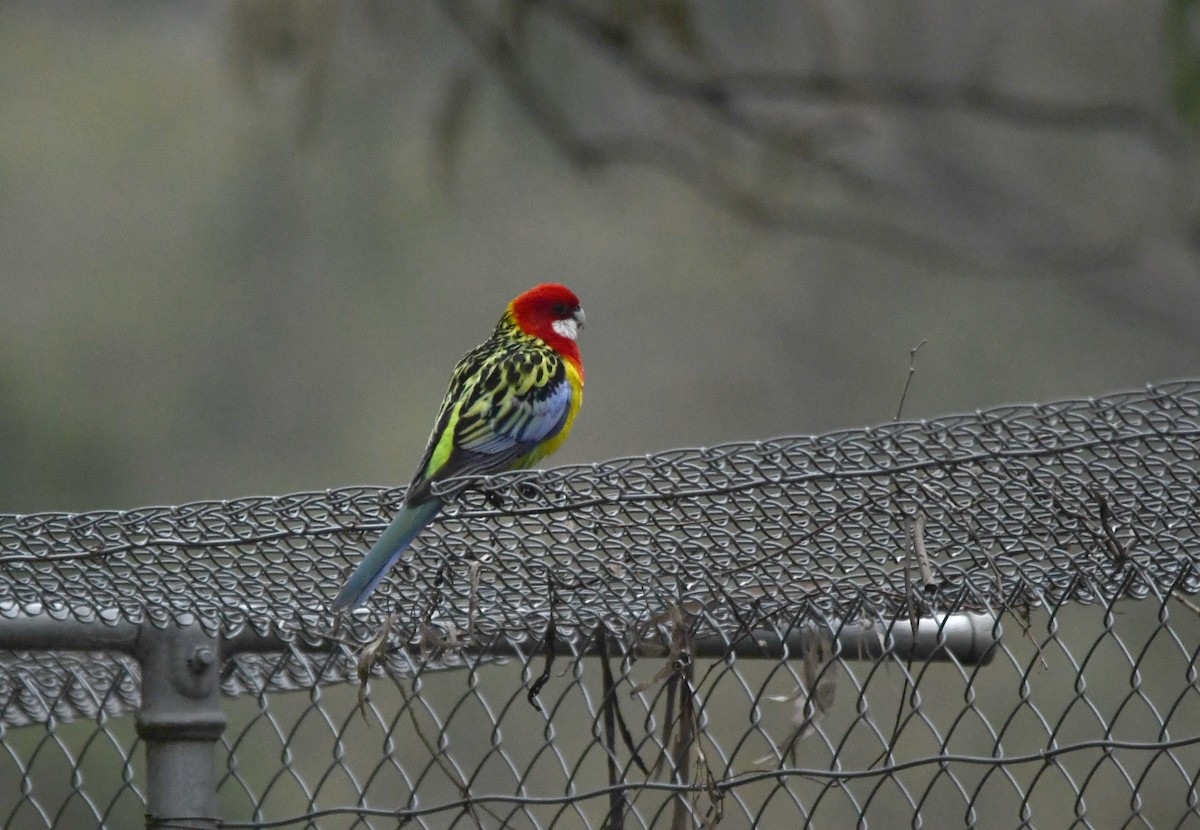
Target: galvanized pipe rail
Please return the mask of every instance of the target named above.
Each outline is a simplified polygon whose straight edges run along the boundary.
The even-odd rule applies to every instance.
[[[89,622],[37,613],[0,621],[0,650],[58,652],[119,652],[135,658],[142,667],[141,706],[136,716],[137,733],[147,747],[147,830],[217,830],[222,822],[217,810],[216,746],[227,724],[221,705],[221,668],[224,661],[240,653],[285,651],[291,645],[280,637],[265,636],[249,630],[229,638],[210,635],[194,620],[182,620],[178,626],[159,627],[152,624]],[[902,659],[954,661],[963,665],[987,662],[1000,638],[1000,627],[992,617],[972,612],[922,619],[915,632],[907,619],[886,626],[856,623],[840,625],[832,633],[843,659],[876,659],[886,653]],[[799,626],[784,637],[772,632],[755,632],[732,643],[721,637],[701,637],[689,645],[692,658],[782,659],[802,656],[809,626]],[[537,648],[532,639],[522,643],[500,639],[487,648],[468,651],[499,656]],[[593,645],[585,654],[595,654]]]

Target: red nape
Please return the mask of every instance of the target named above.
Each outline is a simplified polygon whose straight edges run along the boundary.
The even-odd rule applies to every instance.
[[[575,366],[582,378],[583,370],[580,352],[576,341],[557,332],[553,324],[558,321],[572,319],[581,311],[578,297],[564,285],[549,283],[538,285],[522,294],[509,305],[517,325],[524,331],[541,339]]]

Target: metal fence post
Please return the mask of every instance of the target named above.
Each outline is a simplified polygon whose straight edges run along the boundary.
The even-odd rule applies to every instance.
[[[220,705],[221,640],[207,634],[194,623],[161,629],[144,624],[136,651],[142,667],[142,706],[136,720],[138,734],[146,743],[147,777],[147,828],[191,828],[195,830],[214,830],[220,826],[216,798],[215,747],[227,723]]]

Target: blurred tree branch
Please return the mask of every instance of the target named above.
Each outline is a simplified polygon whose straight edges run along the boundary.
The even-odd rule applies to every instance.
[[[980,85],[948,86],[902,79],[841,77],[821,72],[806,74],[760,71],[711,71],[701,66],[673,69],[661,63],[639,45],[639,38],[627,21],[586,10],[583,6],[568,0],[514,0],[519,5],[538,8],[553,16],[577,35],[609,53],[648,88],[707,107],[715,117],[725,119],[752,134],[778,138],[768,127],[737,111],[739,96],[827,104],[849,104],[935,110],[960,110],[976,115],[1022,122],[1025,126],[1077,130],[1117,130],[1141,133],[1168,149],[1179,144],[1178,132],[1141,106],[1107,102],[1082,104],[1042,101],[1010,95]],[[445,5],[472,6],[471,0],[441,0]],[[680,14],[692,6],[685,0],[669,4],[680,9]],[[695,34],[687,36],[687,42],[695,42]],[[626,4],[612,3],[618,9]]]
[[[905,210],[885,210],[877,214],[841,211],[822,199],[788,196],[763,171],[781,159],[797,168],[790,175],[805,179],[828,175],[840,186],[856,193],[886,198],[883,184],[835,153],[848,126],[855,126],[854,109],[956,113],[1003,121],[1019,128],[1135,134],[1169,157],[1180,153],[1187,142],[1176,125],[1139,105],[1114,102],[1076,103],[1038,100],[1005,93],[978,83],[956,86],[903,79],[843,77],[818,71],[810,74],[714,69],[700,40],[689,0],[665,0],[644,4],[620,2],[585,3],[566,0],[509,0],[498,14],[476,0],[439,0],[441,6],[496,78],[549,142],[583,171],[618,164],[642,165],[666,173],[757,224],[865,246],[921,261],[992,273],[1009,267],[1011,257],[976,254],[908,221]],[[649,133],[632,128],[587,128],[551,91],[555,81],[538,76],[527,40],[535,22],[549,21],[571,45],[601,54],[632,85],[657,98],[658,104],[676,115],[682,129]],[[1085,249],[1045,250],[1024,258],[1022,264],[1068,271],[1087,271],[1130,264],[1138,242],[1132,237]],[[667,31],[665,54],[656,54],[646,46],[653,28]]]
[[[584,172],[621,165],[643,166],[674,178],[737,214],[763,226],[871,248],[920,262],[983,273],[1008,272],[1014,265],[1072,273],[1130,267],[1137,259],[1144,230],[1118,227],[1109,240],[1075,243],[1055,237],[1048,244],[972,245],[921,214],[921,198],[883,180],[846,148],[884,119],[955,116],[993,121],[1013,129],[1133,137],[1182,169],[1192,143],[1171,114],[1120,101],[1073,102],[1042,100],[1009,93],[980,82],[957,84],[903,78],[846,76],[826,71],[785,71],[727,68],[705,36],[694,0],[435,0],[437,5],[472,48],[476,59],[454,72],[433,129],[445,166],[452,166],[470,121],[466,116],[486,78],[496,81],[555,150]],[[329,40],[308,35],[313,25],[332,27],[336,2],[312,0],[296,5],[265,0],[239,0],[235,24],[253,36],[238,38],[241,53],[294,60],[300,49],[312,92],[303,95],[302,125],[312,124]],[[273,14],[285,22],[272,28],[262,22]],[[266,33],[282,43],[255,46]],[[1187,199],[1188,187],[1182,183],[1175,201]],[[565,52],[573,74],[560,72]]]

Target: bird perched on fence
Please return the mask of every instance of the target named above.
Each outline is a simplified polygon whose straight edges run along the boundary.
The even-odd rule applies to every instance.
[[[483,475],[528,467],[555,451],[566,440],[582,401],[584,371],[576,339],[586,320],[576,295],[561,284],[541,284],[525,292],[510,303],[489,339],[465,355],[456,366],[420,465],[408,488],[398,513],[333,600],[332,609],[338,612],[359,606],[444,504],[445,493],[436,496],[430,485],[453,477]]]

